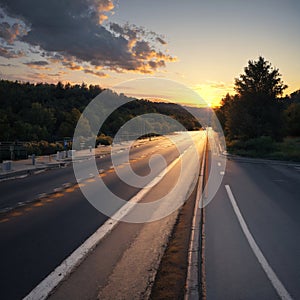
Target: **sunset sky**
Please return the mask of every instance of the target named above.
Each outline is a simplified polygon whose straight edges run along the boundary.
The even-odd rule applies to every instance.
[[[145,77],[158,77],[177,81],[196,91],[208,102],[216,105],[227,92],[233,92],[234,78],[239,76],[249,60],[255,60],[261,55],[279,69],[283,80],[289,87],[286,93],[290,93],[300,88],[300,37],[300,0],[213,0],[209,1],[197,0],[180,1],[176,0],[64,0],[0,0],[0,78],[34,82],[62,82],[98,84],[102,87],[111,87],[126,80]]]

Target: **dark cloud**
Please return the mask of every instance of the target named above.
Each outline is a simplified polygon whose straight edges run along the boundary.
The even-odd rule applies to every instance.
[[[156,53],[159,57],[157,59],[167,61],[174,61],[173,57],[166,55],[161,55],[161,52],[155,50],[155,46],[146,41],[141,41],[141,36],[144,32],[144,29],[134,26],[127,25],[123,27],[114,24],[110,30],[101,25],[106,16],[114,7],[113,2],[109,0],[68,0],[64,1],[58,0],[28,0],[24,1],[16,0],[0,0],[0,4],[8,15],[21,19],[30,29],[26,35],[19,37],[19,39],[33,46],[38,46],[47,53],[46,57],[54,59],[59,55],[68,61],[74,61],[78,64],[86,62],[96,67],[103,66],[109,69],[121,72],[128,71],[148,72],[154,70],[153,64],[149,64],[149,56],[146,54],[151,52],[151,60],[155,60]],[[143,53],[141,48],[146,49],[147,42],[150,49],[147,53]],[[135,51],[141,51],[139,56]],[[138,41],[143,44],[137,46]]]
[[[167,43],[161,36],[156,33],[152,31],[148,31],[143,27],[139,27],[135,25],[131,25],[127,23],[122,26],[116,23],[110,23],[109,29],[119,36],[127,39],[131,52],[137,60],[145,62],[137,69],[141,72],[146,73],[150,73],[154,70],[166,66],[166,62],[172,62],[177,60],[173,57],[157,49],[157,42],[164,47]]]
[[[168,43],[166,41],[159,37],[157,37],[156,40],[163,45],[166,45]]]
[[[67,61],[66,59],[62,61],[62,65],[69,69],[75,71],[73,70],[77,71],[76,70],[78,71],[83,69],[83,67],[81,65],[77,64],[76,63],[72,61]]]
[[[30,61],[32,62],[28,62],[24,63],[25,65],[32,66],[46,66],[50,64],[46,61]]]
[[[25,62],[24,65],[25,65],[32,69],[45,70],[50,70],[49,63],[46,61],[31,61],[29,62]]]
[[[6,41],[7,43],[11,44],[16,40],[18,36],[21,36],[26,34],[26,30],[25,29],[21,24],[15,23],[11,25],[7,22],[4,22],[0,23],[0,37]]]
[[[152,51],[150,45],[145,41],[138,41],[133,48],[134,53],[140,58],[145,59],[147,59],[151,53]]]
[[[149,65],[154,69],[156,69],[161,67],[165,67],[165,61],[163,60],[159,60],[161,61],[149,61]]]
[[[138,38],[138,36],[143,36],[147,33],[145,31],[142,27],[138,27],[134,25],[129,25],[127,22],[126,24],[122,26],[116,23],[110,23],[109,27],[114,33],[118,34],[123,37],[128,39],[129,40],[134,40]]]
[[[103,72],[99,71],[94,71],[89,69],[85,69],[84,72],[84,73],[89,74],[91,74],[98,77],[102,78],[107,77],[107,74]]]
[[[0,56],[10,59],[15,58],[19,58],[24,56],[25,55],[24,52],[20,51],[15,51],[13,50],[9,47],[4,47],[0,46]]]

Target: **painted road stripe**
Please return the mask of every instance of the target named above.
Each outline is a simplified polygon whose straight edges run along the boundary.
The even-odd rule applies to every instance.
[[[117,211],[113,217],[109,219],[93,234],[67,258],[29,293],[23,300],[42,300],[47,298],[60,282],[64,280],[85,258],[97,245],[107,234],[109,234],[118,223],[118,219],[120,219],[131,211],[132,207],[131,203],[137,203],[142,200],[145,195],[150,191],[152,187],[162,180],[164,177],[178,162],[182,158],[183,154],[178,157],[170,164],[156,177],[147,185],[142,189],[132,198],[121,209]]]
[[[277,292],[280,298],[284,300],[292,300],[292,298],[271,267],[258,246],[255,241],[239,209],[229,185],[225,185],[227,193],[239,222],[244,233],[247,239],[249,244],[255,255],[273,286]]]

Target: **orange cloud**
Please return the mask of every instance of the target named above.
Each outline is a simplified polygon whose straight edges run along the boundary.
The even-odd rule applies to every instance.
[[[13,23],[15,24],[11,25],[7,22],[3,22],[1,23],[0,24],[0,37],[4,39],[8,44],[13,44],[13,43],[19,36],[23,36],[27,34],[27,29],[22,25],[18,23]]]
[[[72,61],[69,61],[65,59],[62,61],[62,65],[69,69],[74,71],[78,71],[83,70],[83,67],[81,65],[77,64]]]
[[[112,1],[110,0],[99,0],[95,2],[99,15],[99,24],[102,24],[106,19],[107,21],[108,17],[106,14],[106,13],[111,12],[114,8],[115,7]]]

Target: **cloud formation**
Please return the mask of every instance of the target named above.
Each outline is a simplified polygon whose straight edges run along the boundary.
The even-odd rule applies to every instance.
[[[84,72],[84,73],[89,74],[91,74],[98,77],[103,78],[109,76],[105,73],[100,71],[94,71],[89,69],[85,69]]]
[[[167,43],[165,40],[159,37],[157,37],[156,40],[163,45],[166,45]]]
[[[5,58],[11,59],[12,58],[19,58],[24,56],[25,55],[24,52],[20,51],[15,51],[13,50],[9,47],[4,47],[0,46],[0,56],[4,57]]]
[[[98,0],[94,0],[94,7],[96,7],[98,11],[99,15],[99,24],[101,24],[106,20],[108,19],[107,13],[112,11],[114,9],[114,5],[112,1],[110,0],[104,0],[100,1]]]
[[[151,73],[161,67],[165,66],[167,62],[174,62],[175,58],[165,53],[164,49],[158,49],[157,43],[162,48],[167,44],[159,35],[136,26],[112,24],[107,28],[103,26],[103,21],[113,12],[114,6],[112,0],[74,0],[70,1],[52,0],[28,0],[24,1],[14,0],[0,0],[0,5],[7,15],[20,19],[27,25],[28,31],[22,31],[18,24],[2,24],[0,35],[5,37],[5,41],[12,42],[17,39],[27,43],[31,46],[40,48],[46,53],[45,58],[58,60],[60,56],[62,64],[70,69],[77,70],[82,69],[82,64],[87,63],[94,68],[104,67],[108,70],[119,72],[131,71],[145,73]]]
[[[27,32],[26,30],[21,24],[15,23],[11,25],[7,22],[3,22],[1,23],[0,24],[0,37],[5,40],[8,44],[12,44],[19,36],[22,36],[26,34]]]
[[[50,64],[46,61],[30,61],[32,62],[28,62],[24,63],[25,65],[32,66],[46,66]]]
[[[29,61],[31,62],[26,62],[23,64],[33,69],[45,70],[49,70],[50,68],[48,67],[49,63],[46,61]]]

